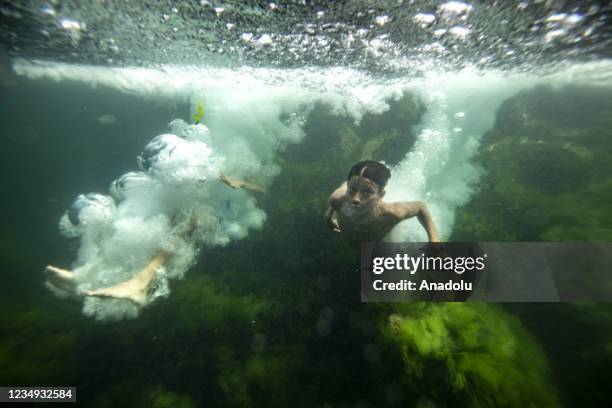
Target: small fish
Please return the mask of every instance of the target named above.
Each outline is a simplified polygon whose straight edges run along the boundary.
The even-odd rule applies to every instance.
[[[203,102],[199,102],[201,103],[198,103],[196,110],[193,117],[195,124],[199,124],[202,119],[204,115],[205,111],[204,103]]]
[[[114,115],[110,114],[105,114],[103,115],[102,115],[97,118],[97,122],[103,125],[111,125],[115,123],[116,123],[117,119]]]

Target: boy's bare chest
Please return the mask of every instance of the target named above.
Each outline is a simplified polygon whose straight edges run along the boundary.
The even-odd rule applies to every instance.
[[[384,213],[374,211],[366,216],[359,217],[347,215],[344,211],[338,211],[337,216],[338,224],[343,235],[352,240],[368,242],[373,242],[381,240],[393,227],[394,225]]]

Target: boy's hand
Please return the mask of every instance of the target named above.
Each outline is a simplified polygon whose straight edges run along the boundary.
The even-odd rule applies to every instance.
[[[328,219],[330,220],[327,220],[327,227],[332,231],[337,232],[341,232],[340,228],[336,220],[332,219]]]
[[[325,213],[324,220],[325,218],[325,223],[328,229],[335,232],[341,232],[339,225],[334,217],[334,212],[333,207],[329,206]]]

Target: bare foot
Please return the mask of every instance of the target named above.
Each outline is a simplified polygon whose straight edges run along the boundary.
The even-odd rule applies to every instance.
[[[74,290],[75,286],[74,278],[74,274],[70,271],[49,265],[44,269],[49,283],[58,288],[66,290]]]
[[[59,279],[65,280],[66,281],[70,281],[74,280],[74,275],[71,271],[59,268],[51,265],[46,265],[45,270],[49,275],[50,276],[54,276]]]
[[[138,305],[143,305],[146,300],[146,294],[149,283],[145,283],[138,279],[134,278],[110,287],[84,292],[84,295],[105,298],[113,298],[130,300]]]
[[[171,255],[165,252],[160,252],[145,266],[145,268],[130,280],[120,283],[110,287],[97,289],[92,291],[85,291],[84,294],[88,296],[107,298],[113,298],[130,300],[138,305],[143,305],[146,300],[147,291],[149,286],[156,274],[156,270],[164,264]]]

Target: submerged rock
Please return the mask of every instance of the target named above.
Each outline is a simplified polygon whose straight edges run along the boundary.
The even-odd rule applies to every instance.
[[[458,210],[452,240],[512,241],[612,241],[612,215],[609,210],[612,199],[612,144],[609,139],[612,126],[612,106],[611,89],[570,86],[558,89],[539,87],[524,91],[503,103],[498,112],[494,128],[485,135],[476,160],[485,171],[476,194],[467,205]],[[608,350],[612,333],[610,329],[611,309],[605,304],[566,303],[562,304],[514,304],[509,306],[544,346],[550,359],[558,388],[562,390],[565,405],[604,406],[609,398],[601,389],[612,355]],[[585,280],[581,272],[577,278],[594,291],[606,282]],[[580,272],[596,266],[586,256]]]
[[[425,109],[414,94],[406,93],[400,99],[388,101],[390,110],[381,114],[365,114],[357,126],[351,117],[333,114],[331,109],[325,105],[318,105],[310,114],[304,128],[306,136],[302,143],[290,146],[281,155],[282,174],[291,175],[294,181],[300,181],[304,173],[319,174],[324,170],[324,179],[336,180],[331,184],[337,184],[355,163],[362,160],[371,160],[384,161],[390,165],[396,164],[410,151],[416,139],[413,127],[419,123]],[[292,174],[292,165],[306,166],[309,170],[304,169],[302,175]]]
[[[604,210],[612,200],[612,145],[609,137],[612,126],[612,101],[609,89],[570,86],[558,89],[540,86],[520,93],[503,103],[498,112],[494,128],[484,136],[476,161],[485,171],[479,186],[479,191],[466,206],[458,210],[452,240],[531,241],[587,241],[612,239],[612,216]]]
[[[441,406],[468,407],[511,407],[524,406],[557,407],[559,403],[548,378],[548,365],[544,354],[537,343],[517,320],[495,306],[477,303],[462,304],[458,303],[406,303],[397,305],[396,312],[390,315],[383,327],[383,336],[396,348],[396,352],[403,363],[404,371],[403,383],[417,394],[426,395]]]

